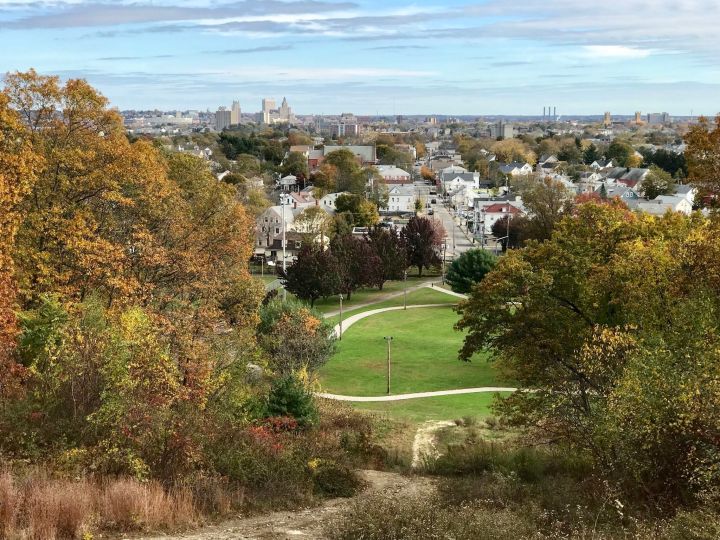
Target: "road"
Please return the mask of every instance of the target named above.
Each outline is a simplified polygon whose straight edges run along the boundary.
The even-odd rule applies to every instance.
[[[450,260],[471,249],[478,247],[458,225],[458,221],[454,220],[447,208],[440,204],[432,205],[434,212],[434,216],[427,216],[440,220],[446,232],[446,259]]]

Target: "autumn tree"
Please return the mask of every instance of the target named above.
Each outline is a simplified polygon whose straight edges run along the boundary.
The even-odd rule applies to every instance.
[[[353,292],[363,286],[380,286],[383,280],[382,262],[369,243],[362,238],[349,234],[335,237],[332,241],[330,247],[333,256],[337,262],[337,270],[340,283],[338,291],[345,294],[347,299],[351,298]]]
[[[372,202],[359,195],[351,194],[344,194],[337,197],[336,202],[336,211],[339,213],[348,213],[352,215],[352,221],[355,226],[362,227],[371,227],[377,224],[380,220],[379,213],[376,205]]]
[[[262,347],[269,355],[271,367],[276,374],[283,376],[296,374],[304,370],[311,372],[315,371],[324,365],[334,352],[335,341],[332,325],[326,322],[321,315],[313,311],[300,302],[282,301],[276,299],[261,308],[260,315],[261,323],[258,329],[258,338]]]
[[[338,261],[329,250],[324,250],[317,246],[308,244],[303,246],[297,256],[297,260],[284,271],[280,270],[280,277],[285,288],[300,299],[308,301],[312,307],[317,299],[337,293],[341,288]]]
[[[376,227],[371,230],[367,236],[368,241],[374,252],[378,257],[381,262],[381,277],[376,284],[381,291],[385,281],[403,279],[408,266],[406,251],[403,238],[399,232],[395,229],[388,229]]]
[[[687,146],[685,154],[687,161],[689,180],[704,192],[715,197],[720,193],[720,115],[718,115],[713,122],[704,117],[699,119],[698,123],[692,126],[684,138]]]
[[[517,161],[522,162],[526,162],[533,165],[537,162],[537,157],[527,144],[517,139],[507,139],[505,140],[496,142],[491,148],[492,153],[496,155],[498,161],[507,163]]]
[[[521,188],[522,201],[527,209],[528,220],[525,232],[527,238],[542,240],[549,239],[556,223],[568,212],[573,208],[574,194],[561,182],[548,178],[538,181],[530,181]]]
[[[294,219],[294,227],[296,232],[306,235],[309,242],[322,245],[324,239],[331,231],[333,224],[333,218],[325,210],[318,206],[314,206],[305,209]]]
[[[635,151],[628,141],[618,139],[614,139],[609,146],[605,158],[612,159],[616,166],[625,167],[633,167],[633,158]]]
[[[439,254],[445,233],[441,225],[428,218],[427,217],[412,217],[402,231],[402,236],[407,252],[408,265],[418,267],[418,275],[422,276],[423,269],[430,268],[438,265],[441,261]]]
[[[17,113],[10,108],[9,97],[4,93],[0,93],[0,400],[16,389],[20,371],[19,367],[11,358],[17,331],[15,312],[17,308],[15,274],[13,257],[15,246],[15,237],[22,218],[20,207],[23,200],[30,192],[34,184],[36,170],[41,164],[38,156],[33,152],[28,133]]]
[[[473,291],[471,299],[461,306],[462,318],[458,326],[469,331],[461,355],[468,360],[477,350],[493,351],[500,368],[521,386],[533,392],[519,392],[501,401],[500,409],[516,421],[535,427],[537,436],[563,441],[592,457],[597,467],[629,492],[681,502],[718,482],[720,442],[706,434],[719,432],[715,415],[720,399],[718,389],[706,381],[719,375],[714,344],[717,337],[717,257],[720,252],[716,223],[697,216],[668,215],[661,218],[635,213],[615,205],[589,203],[582,204],[559,221],[550,240],[507,253]]]

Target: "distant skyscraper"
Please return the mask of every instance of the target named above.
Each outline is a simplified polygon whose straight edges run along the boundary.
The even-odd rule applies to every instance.
[[[635,114],[635,118],[634,123],[639,125],[643,123],[642,119],[642,115],[640,111],[637,111]]]
[[[604,124],[606,127],[610,127],[612,124],[612,120],[611,113],[609,112],[605,112],[604,117]]]
[[[656,125],[669,124],[671,120],[669,115],[666,111],[662,113],[651,113],[647,115],[648,124],[652,125]]]
[[[262,124],[270,124],[272,117],[271,112],[276,108],[276,104],[274,99],[270,98],[264,98],[262,101]]]
[[[215,114],[215,126],[218,131],[225,129],[231,125],[231,112],[224,107],[220,107]]]
[[[512,124],[507,123],[503,120],[501,120],[496,123],[490,126],[490,137],[496,139],[502,138],[503,139],[512,139],[514,136],[514,128]]]
[[[233,102],[231,112],[231,124],[236,125],[240,124],[241,112],[240,104],[237,100]]]

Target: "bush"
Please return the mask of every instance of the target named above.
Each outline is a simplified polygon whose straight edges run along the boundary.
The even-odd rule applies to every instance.
[[[474,285],[479,282],[495,267],[497,258],[492,254],[482,249],[475,249],[465,252],[452,262],[448,269],[446,276],[446,280],[450,285],[453,291],[459,293],[470,293]]]
[[[311,462],[311,467],[314,473],[313,478],[316,493],[331,497],[352,497],[363,484],[353,470],[346,466],[327,461],[320,460],[316,462]]]
[[[266,417],[293,417],[301,428],[306,428],[317,423],[318,419],[318,411],[312,395],[294,375],[289,375],[276,379],[273,383],[268,396],[266,411]]]
[[[354,503],[333,522],[326,529],[328,537],[341,540],[438,540],[450,538],[457,540],[473,540],[485,538],[511,538],[515,539],[528,538],[534,534],[534,528],[523,517],[505,510],[481,511],[472,506],[462,506],[458,508],[449,508],[443,505],[442,501],[434,497],[418,495],[406,497],[400,499],[389,496],[375,495]]]

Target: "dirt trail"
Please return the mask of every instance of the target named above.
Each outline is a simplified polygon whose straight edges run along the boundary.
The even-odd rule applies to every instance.
[[[454,426],[456,424],[451,421],[427,421],[417,430],[413,444],[413,452],[412,467],[417,468],[421,466],[426,458],[433,458],[438,456],[438,451],[436,445],[436,432],[444,427]]]
[[[331,499],[319,507],[301,510],[277,512],[265,515],[228,521],[221,524],[181,534],[147,537],[138,540],[277,540],[300,539],[316,540],[332,538],[324,535],[324,527],[341,511],[349,506],[353,500],[380,492],[395,496],[404,497],[423,492],[430,492],[436,488],[433,479],[413,476],[405,476],[395,473],[368,470],[359,472],[368,485],[367,489],[352,499]]]

